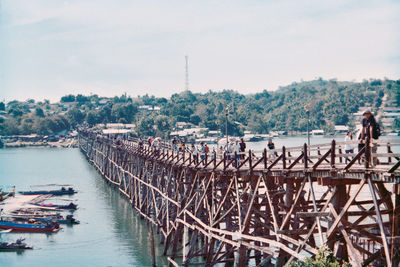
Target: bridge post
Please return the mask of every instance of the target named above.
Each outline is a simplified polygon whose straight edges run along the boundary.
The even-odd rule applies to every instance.
[[[334,140],[332,140],[331,147],[331,168],[334,169],[335,169],[335,165],[336,153],[336,141]]]
[[[392,265],[395,266],[400,266],[400,241],[396,237],[400,237],[400,218],[399,214],[394,211],[397,211],[400,207],[400,185],[398,184],[394,184],[393,186],[394,198],[394,205],[393,210],[394,214],[392,216],[393,221],[392,222],[392,234],[391,247],[392,245],[391,252],[391,256],[393,257],[392,262],[393,260]]]
[[[268,165],[267,167],[267,152],[266,148],[264,148],[263,153],[263,157],[264,169],[267,169]]]
[[[215,150],[213,153],[213,169],[217,168],[216,167],[217,161],[217,154]]]
[[[371,159],[371,155],[370,138],[368,137],[366,138],[365,149],[365,169],[368,169],[370,166]]]
[[[393,153],[391,149],[390,143],[388,141],[387,146],[387,153],[389,154]],[[392,161],[392,159],[389,155],[388,157],[388,163],[391,163]]]
[[[234,155],[235,159],[234,157],[234,163],[236,169],[238,166],[237,152],[235,151]]]
[[[284,145],[282,148],[282,167],[284,171],[286,168],[286,149]]]
[[[304,143],[303,149],[304,161],[304,167],[305,171],[307,171],[308,165],[308,148],[307,143]]]
[[[249,150],[249,156],[248,154],[249,160],[248,159],[249,163],[249,168],[251,171],[253,167],[252,156],[252,152],[253,151]]]

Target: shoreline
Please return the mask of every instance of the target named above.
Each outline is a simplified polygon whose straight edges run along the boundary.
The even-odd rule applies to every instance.
[[[18,142],[5,143],[3,144],[3,148],[26,148],[30,147],[35,148],[77,148],[77,140],[71,140],[73,141],[68,140],[70,141],[58,142],[26,142],[16,141]]]

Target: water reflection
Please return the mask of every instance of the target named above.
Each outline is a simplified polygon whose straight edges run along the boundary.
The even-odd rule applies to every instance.
[[[104,192],[105,197],[108,198],[107,205],[108,204],[113,215],[113,226],[116,236],[120,240],[122,248],[144,266],[151,266],[151,255],[149,237],[149,228],[145,219],[141,219],[137,212],[132,207],[130,202],[123,196],[119,192],[119,190],[107,184],[102,178],[98,184],[98,189]],[[157,260],[157,265],[161,265],[168,264],[167,258],[162,256],[163,248],[159,241],[159,238],[155,232],[155,244]]]

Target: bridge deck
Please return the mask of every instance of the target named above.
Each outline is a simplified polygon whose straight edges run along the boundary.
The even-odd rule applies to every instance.
[[[139,149],[137,142],[131,141],[124,141],[123,146],[127,149],[146,157],[159,161],[165,164],[171,164],[189,168],[194,168],[198,170],[224,172],[267,172],[274,176],[284,176],[301,175],[301,173],[310,173],[313,178],[324,178],[322,177],[334,178],[363,179],[366,172],[372,174],[372,179],[385,182],[400,182],[400,153],[393,153],[392,150],[400,149],[400,140],[385,140],[374,143],[380,153],[372,153],[370,149],[364,149],[357,153],[344,154],[344,142],[340,143],[333,142],[328,144],[322,144],[310,146],[276,149],[274,156],[269,156],[267,150],[261,151],[251,151],[244,153],[237,153],[229,155],[223,155],[215,153],[210,153],[206,155],[189,151],[176,151],[165,145],[158,149],[145,145]],[[377,164],[372,166],[365,161],[365,157],[377,159]],[[307,164],[305,163],[304,155],[307,155]]]

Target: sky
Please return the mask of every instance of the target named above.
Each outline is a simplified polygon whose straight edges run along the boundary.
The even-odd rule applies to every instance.
[[[143,1],[127,0],[0,0],[0,100],[48,99],[56,101],[65,94],[97,94],[103,96],[113,96],[125,93],[134,96],[147,94],[166,97],[185,89],[185,55],[189,56],[189,87],[192,92],[204,92],[211,90],[233,89],[243,93],[253,93],[265,90],[275,90],[279,87],[303,80],[312,80],[318,77],[350,81],[374,78],[400,79],[400,0],[274,0],[228,0],[170,1],[150,0]]]

